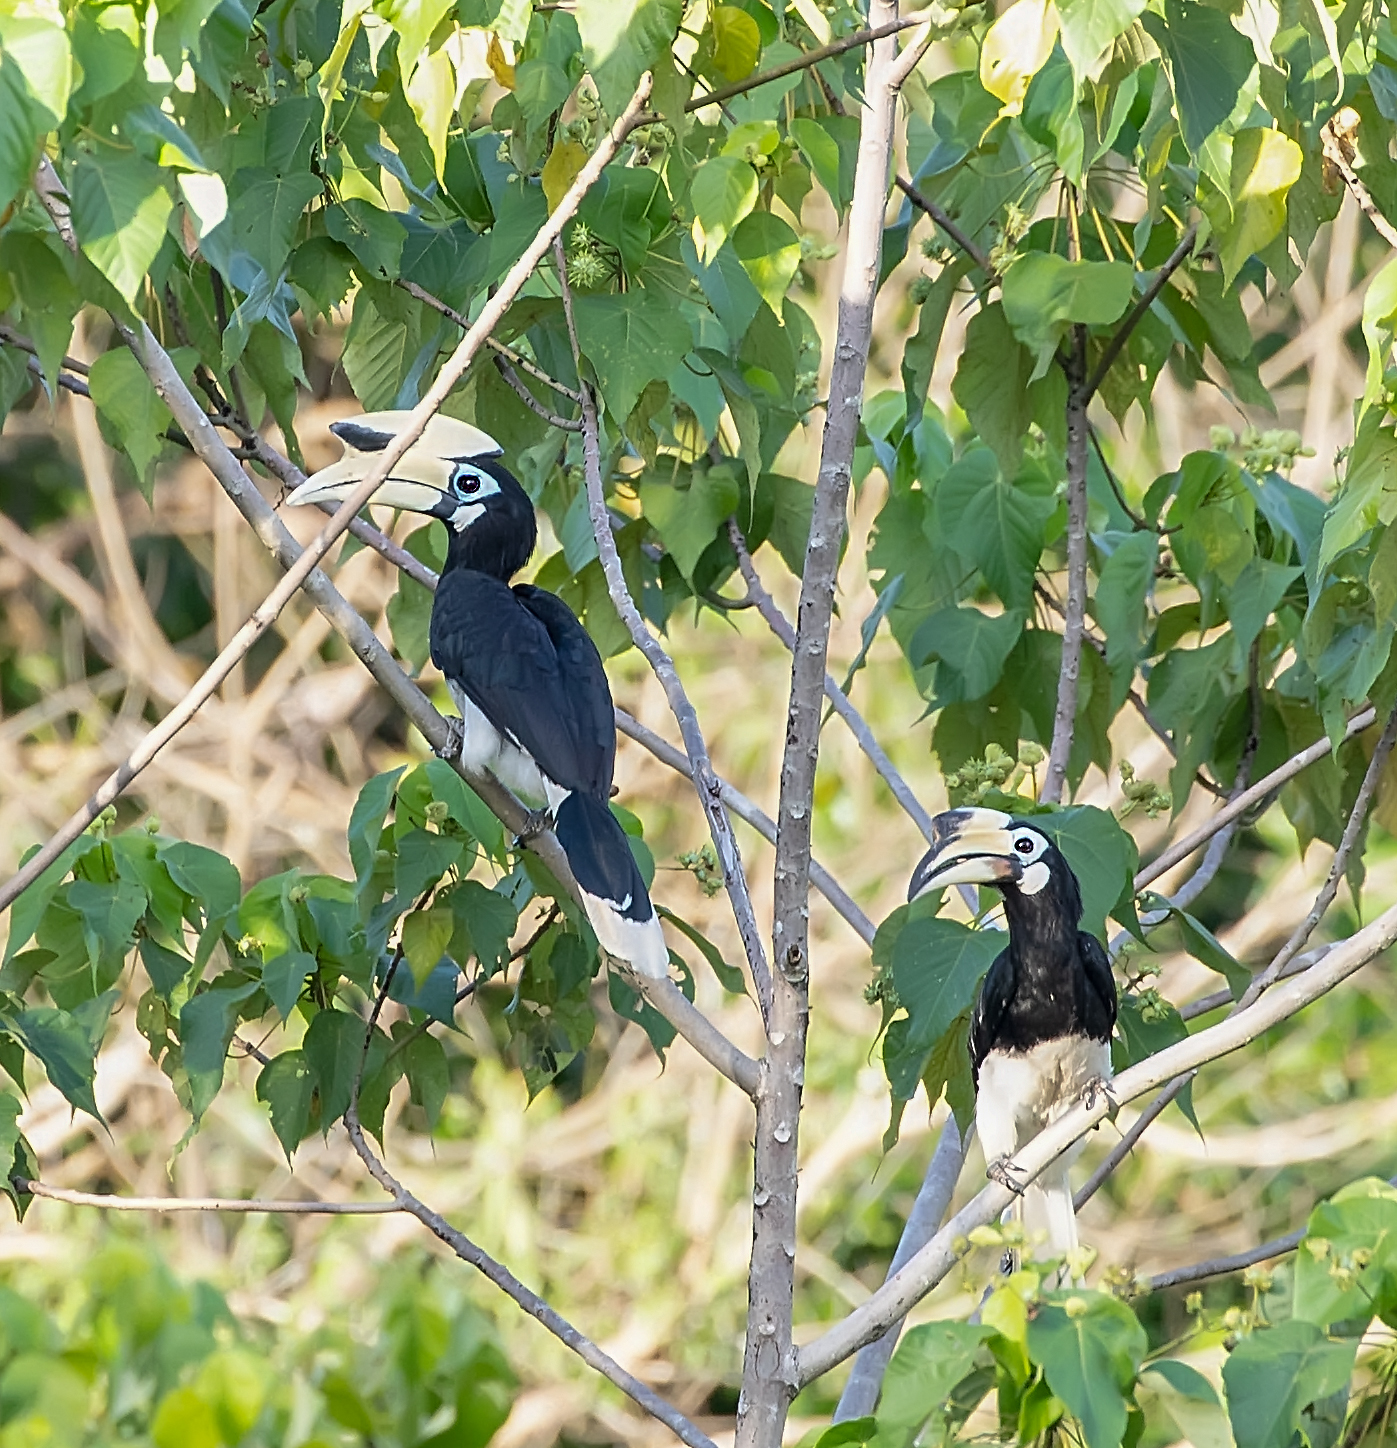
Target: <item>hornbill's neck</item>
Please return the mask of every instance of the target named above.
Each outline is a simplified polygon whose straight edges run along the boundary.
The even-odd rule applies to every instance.
[[[473,460],[472,466],[493,476],[500,485],[500,492],[490,497],[481,514],[458,531],[448,522],[448,549],[443,573],[460,568],[482,572],[506,582],[527,563],[537,541],[537,524],[532,503],[520,484],[502,465],[491,460]]]
[[[1078,937],[1082,907],[1079,888],[1074,878],[1064,871],[1053,869],[1046,885],[1035,893],[1026,894],[1012,884],[1002,890],[1010,938],[1009,955],[1016,970],[1031,973],[1057,971],[1077,956],[1079,950]]]

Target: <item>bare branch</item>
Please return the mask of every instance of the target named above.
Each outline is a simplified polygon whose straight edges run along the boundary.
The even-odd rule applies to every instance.
[[[1397,909],[1396,905],[1344,941],[1334,945],[1313,967],[1268,991],[1252,1005],[1127,1069],[1112,1081],[1111,1096],[1115,1102],[1128,1102],[1177,1077],[1236,1051],[1329,992],[1397,941]],[[1012,1200],[1010,1190],[993,1182],[937,1233],[936,1237],[899,1272],[840,1323],[809,1344],[800,1353],[799,1385],[805,1386],[886,1330],[943,1279],[961,1255],[968,1232],[995,1219]],[[1110,1112],[1113,1103],[1098,1091],[1094,1103],[1076,1105],[1016,1153],[1013,1168],[1016,1179],[1029,1183]]]
[[[1220,830],[1245,814],[1283,784],[1332,752],[1328,738],[1322,738],[1295,755],[1221,808],[1208,822],[1173,844],[1137,873],[1133,885],[1137,891],[1144,888],[1209,841]],[[1343,739],[1347,740],[1369,728],[1376,720],[1375,710],[1369,705],[1348,721]]]
[[[811,859],[811,883],[864,942],[871,945],[876,929],[873,923],[827,870]],[[656,759],[692,780],[691,768],[685,754],[618,707],[615,711],[618,729],[650,752]],[[721,777],[717,777],[722,801],[725,806],[774,845],[776,840],[776,823],[750,799]]]
[[[643,621],[625,580],[606,505],[600,455],[599,424],[590,388],[582,381],[584,471],[591,524],[610,598],[636,646],[661,685],[684,742],[696,793],[706,817],[749,966],[764,1022],[769,1024],[772,994],[771,977],[737,842],[722,799],[722,789],[714,771],[696,713],[670,656]],[[581,354],[574,320],[571,289],[566,272],[566,263],[560,240],[555,250],[564,307],[573,353],[581,378]]]
[[[804,1076],[810,966],[808,909],[814,792],[830,626],[872,332],[892,150],[897,88],[906,72],[891,35],[874,43],[867,59],[863,107],[823,439],[801,581],[781,776],[774,888],[774,992],[766,1076],[757,1099],[752,1248],[742,1390],[737,1414],[736,1448],[779,1448],[789,1406],[799,1386],[799,1358],[792,1335],[795,1272],[799,1126]],[[896,19],[894,0],[872,0],[869,15],[872,29]]]
[[[913,205],[924,212],[983,273],[987,285],[998,282],[999,276],[988,255],[950,216],[939,204],[927,197],[902,175],[897,175],[894,182]]]
[[[710,105],[719,104],[736,96],[744,94],[769,82],[814,66],[822,62],[925,22],[924,17],[916,16],[895,20],[879,26],[867,28],[741,80],[691,99],[683,108],[688,114]]]
[[[1066,361],[1068,392],[1066,409],[1067,427],[1067,593],[1053,733],[1040,798],[1043,803],[1058,804],[1062,801],[1074,736],[1085,619],[1087,583],[1087,397],[1085,391],[1085,326],[1076,323],[1072,330],[1071,354]]]
[[[1383,239],[1392,247],[1397,249],[1397,228],[1377,206],[1367,188],[1352,167],[1353,151],[1350,141],[1336,133],[1336,124],[1345,112],[1341,111],[1322,128],[1321,135],[1324,157],[1336,170],[1360,207]]]
[[[405,1209],[395,1202],[331,1202],[325,1201],[202,1197],[192,1198],[168,1197],[123,1197],[110,1194],[86,1192],[57,1187],[15,1176],[12,1180],[18,1190],[36,1197],[54,1200],[77,1206],[88,1206],[108,1210],[145,1213],[199,1212],[260,1213],[286,1215],[382,1215],[400,1212]]]
[[[1157,271],[1104,348],[1095,368],[1085,385],[1085,402],[1089,402],[1099,389],[1108,372],[1136,327],[1168,283],[1169,279],[1191,255],[1197,238],[1198,224],[1195,220],[1188,225],[1175,249]]]
[[[878,742],[871,729],[831,674],[825,671],[824,690],[834,709],[846,723],[857,742],[898,803],[918,827],[928,841],[932,840],[931,817],[913,793]],[[754,563],[745,538],[735,519],[730,517],[727,524],[729,536],[750,598],[774,634],[789,651],[795,648],[794,630],[762,582]]]
[[[963,1143],[954,1116],[948,1117],[894,1254],[887,1276],[890,1280],[930,1239],[939,1227],[948,1208],[964,1162],[965,1150],[974,1131],[973,1124]],[[860,1349],[833,1416],[834,1424],[874,1414],[881,1386],[903,1325],[899,1319],[878,1339]]]
[[[1278,978],[1289,963],[1302,949],[1334,899],[1350,858],[1366,825],[1368,811],[1397,738],[1397,708],[1393,709],[1368,765],[1325,882],[1310,910],[1265,970],[1256,976],[1242,998],[1241,1005],[1246,1006]]]
[[[1296,1249],[1305,1235],[1306,1228],[1299,1228],[1292,1232],[1242,1252],[1211,1259],[1184,1267],[1137,1279],[1133,1290],[1138,1294],[1153,1292],[1229,1274],[1287,1254]]]

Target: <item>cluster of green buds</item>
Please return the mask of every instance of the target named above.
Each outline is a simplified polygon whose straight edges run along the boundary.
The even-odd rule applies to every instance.
[[[970,759],[946,777],[948,796],[953,806],[979,804],[992,791],[1015,795],[1024,780],[1031,777],[1035,768],[1046,759],[1046,751],[1035,741],[1020,741],[1016,756],[1012,756],[1000,746],[992,742],[987,747],[983,757]]]
[[[579,221],[573,228],[566,253],[568,279],[571,285],[582,290],[593,290],[605,283],[616,269],[597,238],[585,224]]]
[[[879,967],[875,975],[864,988],[863,995],[866,1004],[873,1006],[882,1006],[886,1020],[903,1007],[894,982],[891,964],[887,963]]]
[[[1121,791],[1125,801],[1118,815],[1122,820],[1141,807],[1151,820],[1157,818],[1159,814],[1172,808],[1172,795],[1169,790],[1160,788],[1154,781],[1136,777],[1133,765],[1127,760],[1121,760],[1118,766],[1121,779]]]
[[[1229,427],[1218,425],[1210,428],[1210,440],[1213,448],[1233,456],[1252,474],[1259,475],[1271,472],[1288,473],[1298,457],[1314,457],[1315,450],[1304,445],[1300,434],[1292,429],[1270,429],[1263,432],[1248,424],[1238,437]]]
[[[98,839],[106,839],[117,818],[117,811],[114,805],[107,805],[96,817],[88,827],[86,833]]]
[[[680,867],[692,873],[707,899],[713,897],[724,887],[724,876],[712,842],[706,842],[700,849],[688,851],[677,856],[677,861]]]

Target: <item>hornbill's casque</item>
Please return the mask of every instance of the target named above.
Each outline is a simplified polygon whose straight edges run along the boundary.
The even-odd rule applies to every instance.
[[[612,700],[599,652],[564,601],[537,586],[508,582],[528,560],[537,540],[533,505],[517,480],[498,461],[503,449],[476,427],[438,414],[400,459],[374,501],[436,517],[447,527],[448,549],[430,617],[430,651],[461,713],[461,761],[488,770],[528,802],[547,806],[602,948],[647,976],[664,978],[670,964],[661,926],[621,826],[609,809],[617,743]],[[330,425],[346,450],[342,459],[299,485],[287,502],[305,504],[346,499],[410,414],[385,410]]]
[[[1100,941],[1078,928],[1083,908],[1078,880],[1060,851],[1033,823],[985,808],[946,811],[933,819],[933,847],[913,871],[908,899],[957,883],[988,885],[1003,895],[1010,942],[988,969],[972,1014],[969,1047],[977,1087],[976,1122],[991,1177],[1019,1190],[1004,1168],[1020,1147],[1092,1089],[1103,1089],[1111,1074],[1109,1042],[1117,1012],[1117,994],[1108,958]],[[1079,1246],[1069,1172],[1081,1144],[1058,1159],[1022,1193],[1023,1222],[1028,1235],[1046,1231],[1053,1255],[1066,1255]]]

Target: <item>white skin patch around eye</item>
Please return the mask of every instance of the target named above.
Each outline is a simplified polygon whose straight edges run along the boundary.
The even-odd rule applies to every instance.
[[[1023,895],[1033,895],[1039,892],[1048,884],[1050,877],[1049,866],[1040,860],[1032,863],[1025,868],[1017,887]]]

